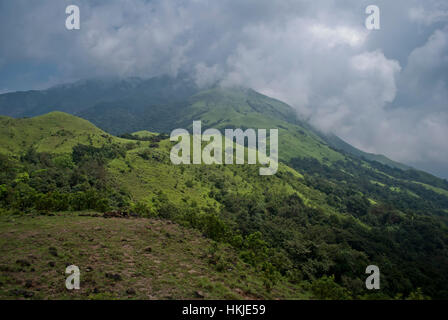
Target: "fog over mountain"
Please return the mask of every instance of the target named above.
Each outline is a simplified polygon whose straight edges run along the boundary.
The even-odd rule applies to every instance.
[[[373,1],[346,0],[342,1],[273,1],[257,0],[235,1],[127,0],[96,1],[88,0],[0,1],[0,93],[19,90],[40,89],[85,78],[110,76],[147,78],[162,74],[176,75],[181,72],[193,73],[196,84],[201,87],[219,81],[223,86],[243,85],[288,103],[296,109],[299,115],[323,131],[332,132],[364,151],[384,154],[393,159],[448,178],[448,49],[448,2],[440,0],[419,1],[415,0]],[[365,7],[375,3],[381,10],[381,29],[370,31],[364,27]],[[81,13],[81,30],[68,31],[65,27],[65,7],[70,4],[79,5]]]

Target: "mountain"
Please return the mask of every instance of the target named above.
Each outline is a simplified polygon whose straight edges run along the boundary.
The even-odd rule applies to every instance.
[[[82,80],[74,83],[55,86],[46,90],[36,91],[13,92],[0,95],[0,114],[13,117],[30,117],[47,113],[53,111],[61,111],[73,114],[77,114],[93,108],[115,108],[124,107],[137,111],[143,108],[172,103],[183,100],[198,90],[190,79],[184,75],[176,78],[162,76],[144,80],[139,78],[116,79],[112,78]]]
[[[216,269],[220,276],[213,285],[204,283],[201,296],[220,297],[212,290],[224,286],[244,297],[343,299],[448,297],[448,182],[413,168],[405,170],[344,151],[308,125],[297,119],[289,106],[249,89],[214,87],[199,91],[186,82],[191,91],[161,99],[158,103],[129,106],[138,122],[118,124],[119,108],[102,118],[97,105],[78,111],[79,116],[87,111],[102,126],[63,112],[54,112],[26,119],[0,117],[0,224],[3,232],[13,237],[1,241],[15,243],[2,251],[8,259],[0,261],[1,271],[6,269],[0,296],[9,297],[20,290],[20,262],[37,249],[30,240],[22,250],[14,234],[17,228],[33,228],[32,219],[44,215],[42,223],[59,225],[65,221],[73,221],[95,229],[102,224],[98,212],[120,211],[116,219],[132,229],[134,224],[118,217],[138,215],[140,219],[161,219],[175,224],[177,228],[195,229],[211,241],[211,254],[201,253],[202,276]],[[271,176],[259,176],[257,165],[172,165],[169,154],[173,144],[164,133],[176,128],[191,128],[192,120],[201,120],[204,128],[279,128],[280,162],[278,173]],[[116,239],[108,245],[99,231],[81,242],[54,240],[48,246],[69,249],[71,259],[84,259],[79,249],[91,241],[101,243],[102,253],[120,262],[112,272],[119,272],[123,263]],[[381,269],[381,291],[370,291],[365,288],[365,268],[373,264]],[[159,256],[163,278],[174,286],[177,280],[170,278],[166,264],[196,264],[183,255],[173,262],[173,257]],[[102,283],[104,290],[113,285],[103,273],[95,272],[90,277],[89,291],[95,289],[94,283]],[[171,245],[167,223],[151,241]],[[129,248],[142,248],[140,242],[145,236],[139,228],[138,238],[125,239]],[[108,123],[115,123],[133,134],[114,136]],[[116,226],[104,223],[105,234],[115,234]],[[40,239],[44,232],[40,225],[34,225],[37,229],[32,235]],[[132,275],[124,271],[124,283],[130,285]],[[46,262],[37,272],[48,272]],[[92,260],[94,271],[102,267]],[[223,279],[236,276],[233,284]],[[138,264],[143,272],[151,267]],[[226,251],[237,258],[226,258]],[[166,106],[172,108],[159,113]],[[122,122],[129,118],[122,114]]]
[[[345,143],[334,136],[325,136],[305,123],[299,121],[291,107],[277,100],[267,97],[249,89],[216,87],[200,91],[188,75],[182,74],[176,78],[162,76],[144,80],[139,78],[119,79],[91,79],[54,87],[47,90],[9,93],[0,95],[0,114],[13,117],[29,117],[55,111],[68,112],[88,120],[109,133],[120,134],[144,130],[159,132],[168,132],[179,127],[191,127],[192,120],[202,120],[205,127],[215,127],[222,129],[229,126],[246,128],[252,126],[256,128],[278,127],[282,136],[280,150],[282,158],[289,159],[299,152],[304,156],[309,156],[320,159],[339,160],[344,158],[327,147],[344,150],[353,155],[404,169],[407,167],[394,162],[383,156],[367,154]]]
[[[398,168],[404,170],[412,169],[411,167],[401,163],[392,160],[382,155],[364,152],[360,150],[345,142],[345,141],[333,134],[328,134],[320,133],[320,135],[328,144],[336,149],[343,151],[360,158],[372,161],[376,161],[382,164],[387,165],[393,168]]]

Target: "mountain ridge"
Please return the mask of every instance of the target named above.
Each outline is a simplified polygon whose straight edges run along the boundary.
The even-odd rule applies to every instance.
[[[16,117],[33,116],[57,110],[80,116],[92,122],[101,128],[113,134],[119,134],[147,129],[158,132],[172,130],[177,125],[186,125],[186,121],[172,121],[164,124],[160,124],[160,119],[168,119],[172,117],[185,118],[191,118],[190,114],[195,110],[185,110],[185,105],[192,104],[212,90],[218,91],[223,90],[230,96],[232,91],[245,93],[246,102],[240,99],[236,104],[244,102],[251,104],[250,100],[267,102],[264,107],[271,105],[272,109],[256,110],[261,105],[252,104],[251,108],[253,112],[271,116],[303,127],[303,122],[299,120],[291,107],[280,101],[263,95],[251,89],[242,88],[222,89],[216,87],[203,90],[199,89],[188,75],[181,75],[176,78],[163,76],[146,79],[135,78],[123,79],[116,78],[110,79],[91,79],[81,80],[74,83],[63,84],[44,90],[38,91],[12,92],[0,95],[0,114]],[[330,138],[326,139],[310,126],[307,127],[331,146],[340,148],[342,144]],[[372,156],[352,148],[341,148],[345,151],[357,156],[364,156],[372,160]],[[389,165],[406,168],[393,161],[388,161],[382,156],[377,156],[376,160]],[[201,116],[200,112],[194,116]]]
[[[212,100],[222,95],[220,91],[225,92],[227,96],[244,92],[242,96],[237,99],[235,105],[245,105],[250,109],[241,109],[239,113],[261,114],[277,120],[281,120],[300,127],[298,131],[306,131],[333,148],[347,152],[352,155],[362,157],[405,170],[410,167],[391,160],[384,156],[366,153],[350,145],[333,135],[322,134],[317,130],[300,120],[292,108],[283,102],[263,95],[251,89],[243,88],[227,88],[211,87],[205,90],[197,88],[192,78],[185,74],[174,78],[167,76],[161,76],[148,79],[135,78],[123,79],[118,78],[108,79],[91,79],[81,80],[74,83],[60,85],[41,91],[12,92],[0,95],[0,114],[18,117],[33,116],[57,110],[77,115],[90,121],[107,132],[114,134],[120,134],[144,130],[159,132],[168,132],[179,126],[185,127],[194,120],[199,120],[204,114],[204,110],[196,110],[201,99]],[[235,125],[226,120],[225,111],[221,113],[214,123],[208,123],[209,126],[218,125],[219,129],[223,128],[222,124]],[[266,125],[266,121],[260,121],[264,123],[255,123],[258,127],[262,124]],[[218,107],[229,107],[222,103]],[[175,118],[184,119],[176,122]],[[255,122],[247,117],[248,121]],[[323,151],[323,154],[332,152]],[[234,107],[229,109],[235,111]]]

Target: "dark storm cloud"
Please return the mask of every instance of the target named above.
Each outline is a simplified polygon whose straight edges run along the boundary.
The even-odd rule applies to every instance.
[[[189,1],[173,0],[154,1],[132,0],[89,1],[85,0],[57,1],[19,1],[0,1],[0,92],[19,89],[44,87],[85,77],[112,75],[147,77],[163,73],[175,74],[181,71],[193,72],[199,85],[221,80],[223,85],[245,85],[288,102],[304,117],[323,130],[332,131],[366,151],[383,153],[396,160],[415,165],[448,177],[448,111],[447,107],[448,59],[448,5],[446,1],[388,0],[295,1],[290,0],[274,1],[256,0],[232,1],[193,0]],[[372,3],[381,8],[381,30],[369,31],[364,27],[365,7]],[[65,7],[69,4],[79,5],[81,12],[81,31],[65,30]]]

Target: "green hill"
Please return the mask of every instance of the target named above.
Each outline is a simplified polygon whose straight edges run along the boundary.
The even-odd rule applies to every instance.
[[[339,160],[345,160],[344,156],[333,150],[318,136],[312,131],[302,126],[296,119],[295,112],[286,104],[258,93],[250,89],[233,88],[233,89],[214,88],[197,94],[190,98],[187,106],[183,108],[176,126],[181,127],[191,128],[193,120],[201,120],[204,128],[216,128],[222,130],[226,128],[263,128],[268,129],[276,127],[279,131],[279,159],[287,161],[294,157],[311,157],[328,163]]]
[[[222,130],[226,128],[279,128],[279,155],[281,160],[290,160],[293,156],[310,157],[315,158],[328,163],[333,161],[344,160],[344,156],[330,148],[316,133],[300,124],[296,119],[295,112],[287,105],[277,100],[268,97],[249,89],[235,88],[214,88],[195,94],[184,101],[171,105],[161,105],[143,109],[139,112],[132,113],[132,117],[128,117],[128,112],[120,108],[92,108],[80,115],[84,117],[109,132],[119,133],[146,130],[158,132],[169,132],[177,128],[191,128],[193,120],[201,120],[203,128],[216,128]],[[117,123],[126,123],[121,126]]]
[[[88,121],[62,112],[52,112],[47,114],[33,118],[14,119],[7,117],[0,118],[0,152],[4,154],[20,154],[32,147],[39,152],[62,153],[71,152],[72,148],[79,143],[84,144],[90,144],[94,146],[100,146],[112,142],[119,142],[120,139],[112,136],[99,129]]]
[[[99,270],[103,260],[111,272],[122,274],[125,285],[113,284],[100,272],[88,279],[101,286],[99,293],[111,292],[112,296],[94,293],[95,285],[90,283],[79,297],[125,298],[128,286],[135,289],[139,298],[148,293],[130,280],[128,272],[135,269],[128,259],[135,259],[145,243],[159,243],[164,241],[163,231],[150,240],[135,234],[129,244],[134,253],[126,260],[117,237],[104,245],[105,235],[129,238],[139,223],[152,224],[157,219],[174,222],[177,230],[196,230],[209,240],[195,244],[200,247],[215,246],[228,249],[238,267],[229,267],[224,257],[211,284],[204,283],[195,275],[179,274],[180,270],[168,270],[167,264],[201,264],[201,279],[213,277],[215,272],[205,256],[195,257],[176,254],[183,246],[179,245],[158,258],[162,267],[154,269],[141,260],[141,272],[156,272],[161,278],[153,296],[167,299],[163,292],[170,291],[173,297],[190,298],[193,292],[174,288],[191,280],[205,298],[247,297],[248,292],[264,298],[313,298],[326,299],[419,297],[418,293],[435,298],[447,298],[448,238],[446,217],[448,202],[446,181],[415,170],[405,171],[338,152],[327,145],[311,131],[289,121],[282,104],[249,91],[213,89],[191,98],[188,108],[201,113],[205,125],[221,128],[233,125],[250,127],[268,123],[285,127],[280,139],[292,139],[300,129],[308,136],[294,143],[283,155],[278,172],[272,176],[259,176],[257,165],[172,165],[168,156],[172,143],[164,135],[141,133],[124,138],[117,138],[105,133],[87,121],[59,112],[28,119],[1,118],[0,163],[0,228],[3,235],[2,255],[9,258],[0,260],[4,289],[1,297],[10,298],[27,290],[27,279],[20,277],[20,261],[32,254],[40,261],[35,269],[39,274],[47,272],[45,248],[52,246],[63,252],[64,261],[56,262],[61,274],[64,263],[80,261],[81,267]],[[93,232],[88,239],[61,235],[62,240],[41,241],[44,234],[59,234],[59,229],[67,220],[75,226],[83,225],[87,228],[104,228],[104,232]],[[95,217],[77,217],[70,213],[84,210],[91,212],[119,211],[138,215],[140,220],[113,218],[109,224]],[[365,290],[365,267],[371,264],[379,265],[382,275],[380,292]],[[66,298],[67,293],[44,287],[35,297]],[[107,259],[86,263],[86,255],[106,255]],[[250,274],[237,285],[228,280],[245,273]],[[187,125],[191,119],[175,118],[176,124]],[[162,223],[160,230],[169,230],[168,224]],[[240,102],[247,96],[254,96],[245,103]],[[17,245],[19,240],[27,244],[23,248]],[[99,245],[90,248],[90,239]],[[189,237],[185,247],[194,240]],[[219,256],[226,254],[219,248]]]

